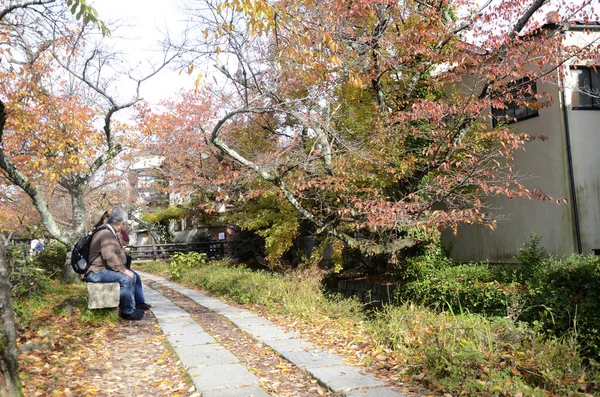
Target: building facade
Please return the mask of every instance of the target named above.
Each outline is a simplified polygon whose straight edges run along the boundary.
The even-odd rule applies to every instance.
[[[524,184],[529,190],[540,189],[553,198],[553,202],[515,198],[486,197],[493,214],[499,217],[496,229],[471,226],[460,226],[456,235],[449,231],[443,232],[443,240],[457,260],[470,261],[511,262],[530,234],[535,233],[543,238],[541,243],[551,254],[562,255],[573,253],[592,253],[592,249],[600,247],[600,142],[600,59],[570,59],[556,74],[556,83],[536,81],[537,92],[548,92],[552,98],[551,106],[535,111],[528,109],[506,109],[502,111],[518,120],[510,127],[533,136],[544,136],[546,140],[533,140],[514,156],[515,170],[527,177]],[[600,46],[600,24],[568,26],[564,28],[564,45],[579,45]],[[565,198],[567,203],[556,204],[556,200]]]

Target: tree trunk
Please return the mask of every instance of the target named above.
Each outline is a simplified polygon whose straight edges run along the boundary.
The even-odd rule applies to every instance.
[[[66,245],[67,249],[67,253],[65,262],[63,266],[63,270],[61,279],[61,283],[66,284],[77,283],[81,283],[81,276],[74,271],[71,266],[71,253],[75,244]]]
[[[16,333],[14,317],[11,298],[11,290],[8,278],[8,270],[5,253],[5,248],[3,244],[0,244],[0,397],[6,397],[23,396],[18,370],[18,361],[16,343]]]
[[[79,238],[83,236],[87,233],[86,226],[85,207],[86,209],[85,197],[85,193],[88,189],[88,185],[83,183],[79,183],[68,188],[71,198],[72,204],[72,223],[73,227],[69,233],[65,232],[65,236],[69,236],[63,242],[67,249],[66,261],[63,266],[61,281],[64,284],[76,283],[81,282],[81,278],[79,274],[75,273],[70,264],[71,260],[71,253]]]

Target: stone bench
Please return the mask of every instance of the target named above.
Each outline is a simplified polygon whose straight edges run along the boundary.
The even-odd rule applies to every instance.
[[[88,308],[90,309],[113,308],[118,307],[120,299],[120,287],[119,283],[95,283],[87,282],[88,300]]]

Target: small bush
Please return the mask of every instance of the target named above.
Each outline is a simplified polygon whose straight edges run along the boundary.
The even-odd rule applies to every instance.
[[[516,257],[518,264],[514,270],[514,281],[526,285],[536,285],[538,281],[544,273],[550,256],[545,248],[540,246],[541,237],[534,233],[532,233],[528,238],[528,242],[520,249]]]
[[[452,268],[454,266],[454,262],[449,258],[439,252],[435,252],[433,253],[426,253],[416,256],[408,258],[404,264],[400,264],[396,266],[396,270],[400,273],[399,278],[405,282],[420,280],[426,278],[432,274],[436,274],[448,268]]]
[[[194,252],[186,253],[176,252],[173,257],[169,263],[169,273],[173,279],[177,280],[181,279],[184,269],[192,269],[204,265],[206,262],[206,254]]]
[[[35,266],[44,270],[49,278],[54,279],[59,279],[62,273],[63,266],[65,265],[67,254],[67,250],[64,244],[57,241],[50,241],[45,249],[32,257],[32,262]]]
[[[48,281],[47,272],[41,268],[29,257],[24,253],[28,250],[23,246],[7,246],[7,262],[9,273],[9,280],[11,287],[12,295],[15,300],[23,299],[39,293],[43,291]]]
[[[539,322],[547,332],[559,336],[563,336],[572,333],[580,343],[585,355],[596,358],[600,358],[600,260],[594,256],[572,255],[564,259],[556,259],[549,263],[550,268],[540,281],[539,286],[530,292],[526,309],[520,318],[532,323]]]
[[[403,287],[398,289],[398,294],[396,298],[400,302],[407,301],[444,310],[449,310],[455,313],[477,313],[489,316],[506,316],[514,311],[521,299],[522,289],[516,284],[503,284],[493,280],[490,272],[486,265],[460,265],[462,266],[449,267],[436,272],[432,272],[425,278],[407,283]]]

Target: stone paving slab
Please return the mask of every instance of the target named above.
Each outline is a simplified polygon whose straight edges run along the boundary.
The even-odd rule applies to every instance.
[[[279,352],[281,356],[289,361],[294,363],[301,368],[315,368],[320,367],[333,366],[342,364],[344,360],[340,356],[321,351],[287,351],[285,352]]]
[[[262,342],[270,340],[284,339],[288,339],[297,338],[297,335],[294,333],[287,332],[283,330],[279,327],[272,325],[251,325],[240,327],[240,329],[252,335],[257,339]]]
[[[197,303],[204,306],[213,304],[213,305],[230,306],[225,304],[225,303],[218,299],[210,297],[204,294],[196,292],[192,292],[191,294],[187,295],[187,297],[193,300]]]
[[[227,316],[228,319],[240,328],[251,326],[256,325],[254,326],[259,326],[274,325],[272,322],[264,318],[256,315],[252,317],[237,317]]]
[[[224,365],[215,365],[204,367],[200,367],[194,368],[189,372],[191,376],[196,389],[204,394],[206,391],[222,389],[230,389],[251,386],[258,386],[259,382],[258,378],[249,372],[247,368],[241,364],[226,364]]]
[[[152,311],[156,317],[166,318],[189,317],[189,314],[184,310],[174,305],[160,305],[158,304],[152,307]]]
[[[215,311],[219,309],[225,309],[230,307],[230,306],[223,302],[219,301],[220,302],[215,302],[211,300],[193,300],[200,305],[205,307],[213,311]]]
[[[237,308],[229,306],[220,306],[214,309],[214,311],[219,314],[226,317],[238,315],[244,312],[244,310]]]
[[[234,307],[218,299],[194,291],[184,292],[188,289],[177,286],[161,277],[155,276],[152,279],[165,286],[179,291],[200,305],[218,313],[229,319],[241,329],[272,348],[282,356],[303,368],[323,385],[333,391],[348,397],[406,397],[406,395],[388,387],[382,382],[367,374],[361,374],[357,368],[347,365],[342,365],[343,359],[339,356],[325,352],[317,346],[300,338],[294,333],[286,332],[268,320],[248,311]],[[189,372],[197,389],[205,397],[236,397],[253,396],[258,397],[269,396],[266,392],[258,387],[258,378],[250,373],[247,368],[238,362],[226,364],[202,365],[205,361],[197,360]],[[188,346],[182,345],[175,350],[186,357],[188,350],[211,346],[221,346],[214,344]],[[162,321],[179,321],[179,319],[166,318]],[[204,358],[209,362],[211,354]],[[212,356],[218,361],[217,353]]]
[[[267,397],[271,396],[259,387],[255,386],[247,386],[249,387],[244,387],[232,389],[226,389],[218,390],[206,391],[202,393],[202,397]]]
[[[318,346],[310,342],[301,339],[295,338],[290,339],[283,339],[264,341],[265,344],[281,354],[285,352],[300,351],[313,351],[318,349]]]
[[[316,367],[308,368],[307,371],[314,377],[335,392],[339,392],[348,391],[353,389],[373,387],[384,386],[383,382],[376,379],[371,376],[363,375],[354,367],[346,365],[336,365],[338,366],[322,367]]]
[[[205,332],[203,328],[199,325],[190,317],[180,317],[173,319],[170,318],[166,319],[162,319],[158,322],[164,334],[168,336],[173,335],[181,335],[189,333],[201,333]]]
[[[198,304],[203,306],[212,310],[216,308],[230,308],[231,306],[224,302],[216,298],[214,298],[195,292],[187,296]]]
[[[177,284],[169,283],[165,284],[162,284],[166,287],[174,290],[184,295],[188,295],[194,292],[186,287],[181,286]]]
[[[211,335],[206,332],[186,332],[181,334],[173,334],[167,335],[168,340],[171,345],[176,348],[179,347],[188,347],[205,344],[213,344],[217,342]]]
[[[391,388],[387,387],[376,387],[378,388],[359,389],[355,390],[347,391],[343,393],[345,397],[403,397],[401,396],[407,397],[404,393],[397,392]]]
[[[154,305],[154,304],[165,303],[171,303],[168,299],[156,291],[152,289],[145,286],[144,285],[143,289],[146,300],[150,303]]]
[[[209,366],[239,363],[239,359],[219,344],[208,344],[206,345],[201,345],[193,346],[193,348],[187,347],[176,347],[175,349],[182,363],[188,368]]]
[[[257,318],[261,319],[265,321],[270,321],[250,311],[242,309],[237,309],[240,310],[236,313],[228,314],[225,316],[230,319],[236,319],[253,318]]]
[[[173,325],[177,327],[185,328],[191,326],[189,325],[197,324],[192,317],[188,314],[187,316],[183,316],[174,318],[170,317],[157,317],[158,322],[161,327],[164,326]],[[155,306],[153,306],[152,310],[154,313]]]

